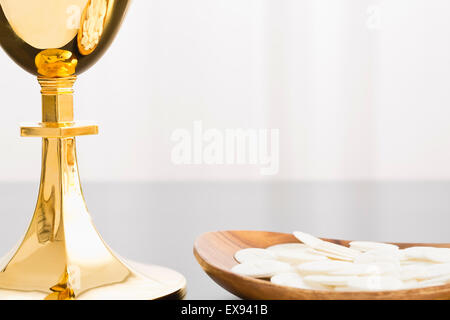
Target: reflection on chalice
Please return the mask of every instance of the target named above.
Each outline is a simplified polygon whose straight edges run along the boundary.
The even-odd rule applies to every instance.
[[[97,134],[99,128],[94,124],[74,122],[73,109],[73,86],[77,76],[94,64],[108,48],[120,26],[131,0],[0,0],[0,44],[9,56],[20,66],[37,77],[42,89],[42,122],[23,126],[20,133],[25,137],[41,137],[43,143],[41,184],[35,213],[23,239],[14,250],[0,261],[0,299],[143,299],[180,298],[184,295],[185,279],[175,271],[155,266],[140,267],[121,260],[102,240],[92,223],[86,207],[79,180],[75,143],[75,136]]]

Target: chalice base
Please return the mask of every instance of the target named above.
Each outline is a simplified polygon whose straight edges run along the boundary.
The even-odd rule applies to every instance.
[[[109,248],[96,230],[86,206],[80,185],[74,137],[65,137],[64,132],[60,132],[61,136],[43,138],[42,174],[39,194],[36,209],[25,236],[18,246],[0,261],[0,299],[35,299],[58,300],[109,299],[132,299],[141,300],[183,297],[186,281],[180,274],[164,268],[152,266],[147,267],[135,266],[124,261]],[[40,135],[39,131],[25,131]]]
[[[186,280],[181,274],[173,270],[164,267],[153,265],[146,265],[139,263],[127,261],[126,263],[139,273],[139,276],[121,283],[106,285],[89,290],[78,297],[77,300],[180,300],[184,298],[186,294]],[[53,293],[34,291],[20,291],[0,289],[0,300],[59,300],[59,293]]]

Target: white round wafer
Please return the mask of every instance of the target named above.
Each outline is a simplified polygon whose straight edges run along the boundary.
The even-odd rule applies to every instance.
[[[275,253],[265,249],[255,248],[248,248],[237,251],[234,256],[237,261],[241,263],[242,263],[255,260],[274,260],[276,259],[276,255]]]
[[[283,243],[285,244],[280,244],[271,246],[265,249],[276,253],[280,251],[293,250],[305,250],[309,247],[304,244],[298,243]]]
[[[427,266],[410,264],[411,265],[401,266],[400,270],[400,274],[399,278],[404,281],[410,281],[420,279],[425,273],[426,268],[430,266]]]
[[[398,290],[403,289],[404,285],[402,281],[395,277],[385,276],[370,276],[366,277],[355,277],[347,282],[347,287],[342,289],[337,289],[340,291],[375,291]]]
[[[303,275],[324,274],[329,274],[333,272],[343,271],[347,268],[351,268],[353,264],[349,262],[339,261],[327,260],[319,261],[304,263],[297,266],[297,271]]]
[[[306,251],[304,251],[286,250],[288,251],[279,251],[277,254],[277,260],[287,262],[292,264],[296,264],[313,261],[318,261],[329,260],[324,256]]]
[[[436,264],[428,267],[424,267],[423,271],[419,276],[417,279],[424,280],[430,280],[435,278],[444,277],[450,275],[450,263],[445,263],[447,264]]]
[[[314,248],[324,241],[322,241],[322,240],[309,234],[297,231],[296,230],[293,234],[298,240],[310,247]]]
[[[353,261],[357,264],[361,264],[382,263],[391,263],[400,266],[400,260],[398,252],[390,250],[380,249],[372,249],[358,255]]]
[[[252,260],[254,261],[249,261],[242,264],[235,265],[231,270],[233,272],[242,275],[257,278],[269,278],[279,273],[292,272],[293,268],[287,263],[279,261],[273,260]]]
[[[450,275],[446,275],[440,277],[428,280],[418,282],[418,286],[421,287],[436,286],[445,285],[450,283]]]
[[[340,257],[353,258],[359,254],[359,252],[344,246],[322,240],[309,234],[297,231],[293,233],[297,239],[313,249]]]
[[[417,280],[410,280],[406,281],[403,281],[403,285],[404,289],[414,289],[420,287],[420,282]]]
[[[308,251],[317,255],[321,255],[328,258],[335,260],[337,260],[351,262],[355,259],[354,258],[342,255],[339,255],[323,251],[320,251],[310,248],[309,247]]]
[[[361,254],[360,253],[360,252],[341,245],[325,241],[323,241],[323,242],[317,245],[315,249],[319,251],[323,251],[329,253],[340,256],[346,256],[344,257],[354,258]]]
[[[375,274],[380,271],[376,268],[370,265],[357,264],[351,264],[347,267],[334,271],[329,272],[330,275],[349,276],[367,275],[371,274]]]
[[[274,246],[267,248],[267,250],[272,252],[277,255],[277,260],[287,262],[293,264],[298,264],[303,262],[323,260],[327,258],[314,252],[309,252],[310,248],[304,244],[296,243],[291,243],[289,244],[282,244]]]
[[[299,274],[295,273],[281,273],[283,274],[278,274],[274,276],[271,278],[271,282],[278,285],[287,286],[302,289],[314,290],[319,288],[316,285],[316,287],[308,285]],[[322,287],[323,291],[324,287]]]
[[[359,251],[364,252],[375,249],[382,249],[387,250],[398,251],[399,247],[395,245],[391,244],[377,242],[363,241],[352,241],[354,242],[350,242],[349,246],[353,249]]]
[[[341,276],[321,275],[310,275],[304,277],[304,280],[307,284],[312,285],[335,286],[347,286],[349,282],[350,281],[357,277],[355,276]]]
[[[450,276],[450,264],[435,264],[426,266],[422,265],[410,265],[401,267],[401,272],[400,279],[406,281],[415,279],[418,280],[430,280],[448,276]]]
[[[407,266],[422,266],[426,267],[431,266],[437,264],[436,262],[429,261],[411,260],[401,260],[401,262],[400,262],[402,267]]]
[[[429,281],[421,281],[423,282],[418,282],[416,286],[413,288],[421,288],[434,287],[446,285],[449,283],[447,282]]]
[[[349,276],[353,275],[358,276],[381,275],[386,275],[397,276],[400,270],[398,266],[386,263],[374,263],[372,264],[354,264],[344,269],[336,271],[331,272],[330,274],[335,275],[345,275]]]
[[[370,250],[379,249],[392,251],[396,251],[400,250],[398,246],[393,244],[383,243],[379,242],[363,241],[353,241],[349,243],[349,247],[353,249],[358,251],[365,252]]]
[[[424,247],[412,247],[401,250],[402,252],[407,259],[416,260],[422,260],[435,262],[440,263],[445,263],[450,262],[450,248],[446,248]]]

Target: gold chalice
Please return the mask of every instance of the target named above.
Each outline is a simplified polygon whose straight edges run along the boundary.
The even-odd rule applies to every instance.
[[[37,76],[42,89],[42,122],[23,126],[20,133],[25,137],[39,137],[43,139],[42,172],[40,189],[36,209],[28,230],[18,247],[0,261],[0,299],[154,299],[183,297],[185,289],[185,279],[179,273],[161,267],[151,266],[140,269],[120,259],[103,241],[93,225],[84,200],[79,179],[75,143],[75,136],[97,134],[99,128],[94,124],[74,122],[73,109],[73,85],[78,75],[89,68],[103,55],[119,29],[131,0],[0,0],[0,45],[15,62],[27,71]]]

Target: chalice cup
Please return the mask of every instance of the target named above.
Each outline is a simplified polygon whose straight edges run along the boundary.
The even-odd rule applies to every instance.
[[[43,299],[56,300],[79,299],[144,299],[183,298],[185,290],[185,278],[178,273],[162,267],[135,265],[121,259],[105,244],[93,225],[83,197],[78,171],[75,142],[77,136],[98,134],[98,127],[94,124],[74,121],[73,102],[73,86],[77,76],[89,68],[103,55],[118,31],[131,0],[0,0],[0,44],[9,56],[24,69],[36,76],[42,89],[42,122],[21,126],[21,136],[42,138],[42,170],[40,187],[36,209],[24,238],[15,249],[0,261],[0,299]]]

